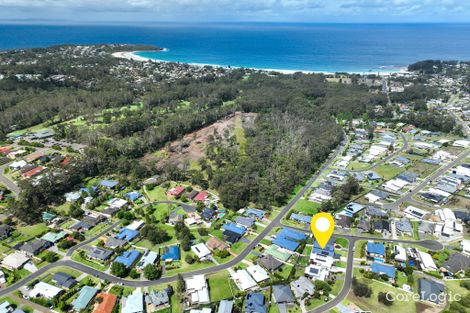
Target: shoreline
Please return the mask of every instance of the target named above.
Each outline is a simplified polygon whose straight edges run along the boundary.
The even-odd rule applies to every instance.
[[[360,75],[377,74],[377,73],[381,76],[389,76],[395,74],[402,74],[409,73],[406,68],[402,68],[395,71],[376,71],[367,73],[365,72],[354,72],[344,71],[334,72],[322,71],[300,70],[279,69],[259,68],[255,68],[247,67],[246,68],[258,71],[271,72],[277,72],[283,74],[292,74],[296,73],[313,74],[317,74],[334,75],[337,73],[358,74]],[[240,67],[230,66],[226,66],[215,64],[192,63],[184,62],[170,61],[144,57],[135,54],[140,51],[124,51],[122,52],[116,52],[112,53],[113,57],[142,62],[149,62],[149,61],[161,63],[182,63],[194,66],[204,67],[205,66],[219,67],[220,68],[231,69],[242,68]],[[166,51],[165,47],[162,51]]]

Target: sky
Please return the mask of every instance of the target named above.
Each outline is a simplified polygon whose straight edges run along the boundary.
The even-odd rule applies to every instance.
[[[443,22],[447,23],[458,22],[470,22],[470,0],[464,0],[98,0],[0,0],[0,23],[16,22],[77,23],[144,23],[175,22],[179,23],[190,22],[317,22],[376,23]]]

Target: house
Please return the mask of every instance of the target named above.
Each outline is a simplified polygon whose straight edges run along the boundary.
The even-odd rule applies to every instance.
[[[153,265],[158,259],[158,253],[154,252],[155,251],[146,250],[138,263],[136,267],[138,270],[142,270],[148,265]]]
[[[119,210],[120,210],[128,206],[128,202],[124,199],[118,198],[113,198],[109,200],[108,199],[108,203],[107,201],[109,207],[112,208]]]
[[[168,222],[172,225],[174,225],[178,222],[183,222],[184,218],[184,214],[182,213],[178,213],[177,211],[173,211],[169,214],[169,218]]]
[[[255,223],[255,219],[254,218],[241,216],[237,216],[235,220],[235,223],[242,226],[247,228],[251,228],[254,224]]]
[[[140,256],[140,252],[136,250],[130,250],[126,251],[117,257],[114,261],[115,262],[122,264],[128,268],[131,268],[136,262]]]
[[[204,208],[201,214],[202,219],[206,221],[207,222],[211,221],[216,215],[216,211],[213,209],[208,208]]]
[[[304,271],[304,275],[315,281],[315,280],[319,280],[324,281],[326,280],[330,273],[329,269],[320,265],[316,265],[312,264],[308,266],[307,266]]]
[[[298,213],[292,213],[290,216],[290,220],[292,220],[299,223],[307,225],[309,225],[313,217]]]
[[[23,244],[20,248],[20,250],[24,252],[25,254],[30,256],[34,256],[47,249],[53,245],[51,242],[41,239],[37,239]]]
[[[185,189],[185,188],[181,186],[177,186],[171,189],[167,192],[167,196],[172,196],[176,198],[178,198],[184,193]]]
[[[389,279],[394,280],[395,280],[396,274],[396,270],[394,266],[393,265],[389,265],[379,262],[372,262],[370,266],[370,268],[371,272],[376,273],[380,275],[386,275]]]
[[[395,165],[399,167],[402,167],[407,165],[411,163],[411,162],[408,158],[401,156],[399,156],[393,160],[390,164]]]
[[[16,307],[15,305],[11,304],[7,301],[2,301],[4,302],[0,303],[0,313],[25,313],[24,311]]]
[[[113,252],[113,251],[103,248],[95,246],[85,246],[81,248],[87,253],[87,257],[91,259],[93,259],[101,261],[107,261],[112,256]]]
[[[374,206],[367,206],[365,213],[367,215],[373,218],[381,218],[386,217],[388,216],[388,212],[384,210]]]
[[[74,202],[78,201],[81,197],[81,194],[78,192],[69,192],[64,194],[65,200],[68,202]]]
[[[109,237],[106,241],[104,246],[107,248],[113,249],[120,248],[124,247],[128,242],[125,240],[118,239],[113,237]]]
[[[170,300],[168,294],[169,293],[165,290],[161,291],[151,290],[145,298],[146,303],[152,305],[154,310],[150,310],[153,312],[158,310],[156,309],[162,306],[170,304]]]
[[[92,312],[93,313],[112,313],[115,306],[117,302],[117,296],[113,294],[109,293],[99,293],[96,297],[98,305],[96,307]]]
[[[371,203],[376,203],[387,199],[390,195],[390,194],[386,192],[381,190],[376,189],[371,191],[364,196],[366,200],[367,200]]]
[[[247,271],[242,269],[243,270],[239,270],[232,274],[232,277],[235,283],[240,290],[244,291],[257,287],[257,285],[254,279],[249,275]]]
[[[272,243],[280,247],[293,252],[296,251],[299,246],[301,241],[305,240],[307,238],[305,234],[297,231],[292,230],[288,228],[283,228],[276,236],[275,240],[272,241]]]
[[[398,231],[402,233],[407,235],[412,236],[413,232],[413,228],[409,220],[408,219],[404,217],[397,221],[396,221],[395,225],[397,230]]]
[[[442,266],[444,272],[448,273],[451,277],[459,273],[464,272],[468,269],[470,268],[470,258],[460,253],[455,253],[457,254],[452,254],[444,263]]]
[[[222,300],[219,305],[219,307],[217,313],[232,313],[233,309],[233,301],[231,300]]]
[[[40,174],[42,172],[46,169],[46,168],[42,166],[38,166],[28,171],[21,174],[22,177],[25,178],[30,178]]]
[[[375,181],[381,180],[382,178],[382,176],[376,172],[372,171],[368,171],[366,175],[368,180]]]
[[[245,300],[245,313],[266,313],[267,309],[264,295],[261,293],[248,293]]]
[[[139,234],[140,233],[136,230],[130,229],[126,227],[124,229],[123,227],[117,235],[116,238],[120,240],[124,240],[128,242],[130,242],[136,238]]]
[[[5,225],[0,225],[0,239],[2,239],[6,238],[10,236],[13,230],[13,228],[11,226],[7,225],[3,224]]]
[[[170,246],[164,248],[164,252],[161,256],[161,259],[164,261],[168,261],[170,262],[174,260],[180,260],[180,254],[179,247],[177,246]]]
[[[262,220],[265,217],[266,213],[265,211],[253,208],[250,208],[246,210],[245,214],[246,216],[254,218],[258,220]]]
[[[16,171],[21,169],[27,165],[27,162],[23,160],[19,160],[21,161],[16,161],[9,164],[9,168],[13,171]]]
[[[192,200],[198,195],[199,191],[195,190],[190,190],[192,191],[188,192],[185,194],[186,198]]]
[[[461,248],[463,253],[469,255],[470,255],[470,240],[462,240],[461,243]]]
[[[129,230],[136,231],[143,227],[145,223],[141,220],[135,220],[130,224],[125,227],[125,228]]]
[[[458,166],[453,170],[453,174],[454,173],[458,175],[466,176],[470,177],[470,164],[462,164]],[[10,166],[11,167],[12,163]]]
[[[206,201],[209,195],[206,191],[202,191],[198,193],[193,199],[193,200],[198,202],[202,202]]]
[[[219,250],[225,250],[229,249],[229,245],[222,241],[216,237],[210,237],[206,243],[207,247],[212,251]]]
[[[346,206],[345,210],[345,215],[351,216],[358,213],[364,209],[366,207],[358,203],[352,202]]]
[[[258,265],[259,264],[269,271],[274,271],[281,267],[283,264],[283,263],[275,258],[271,255],[267,254],[268,255],[264,255],[257,260]]]
[[[295,300],[294,296],[289,286],[287,285],[276,285],[272,286],[272,296],[275,303],[280,304],[292,304],[296,301]]]
[[[114,189],[119,183],[118,181],[110,180],[102,180],[99,184],[100,186],[105,188],[108,189]]]
[[[367,258],[374,260],[374,261],[383,262],[385,261],[385,245],[382,243],[377,243],[372,241],[368,241],[366,247],[366,254]]]
[[[435,271],[438,269],[431,255],[425,252],[418,250],[416,250],[416,259],[419,263],[420,267],[423,271]]]
[[[401,262],[406,262],[407,260],[407,256],[405,248],[402,247],[398,245],[395,245],[394,248],[394,253],[395,257],[394,257],[396,261]]]
[[[425,278],[420,278],[418,281],[419,294],[421,301],[427,301],[431,302],[435,304],[440,304],[445,302],[446,297],[444,294],[445,288],[444,284]]]
[[[126,298],[123,298],[122,302],[123,302],[121,313],[145,313],[144,300],[144,296],[142,292],[138,289],[136,289],[136,290]]]
[[[418,175],[414,173],[409,171],[406,171],[401,173],[395,178],[397,179],[405,181],[410,184],[416,182]]]
[[[190,299],[192,305],[202,304],[206,304],[210,303],[209,291],[206,279],[204,275],[196,275],[190,278],[186,278],[185,281],[186,291],[185,289],[186,294]]]
[[[379,220],[374,221],[373,227],[375,232],[383,233],[387,233],[390,232],[390,224],[387,220],[381,219]]]
[[[369,232],[371,230],[371,226],[370,219],[368,218],[360,218],[360,219],[357,225],[357,228],[365,232]]]
[[[73,277],[68,274],[61,272],[56,272],[52,277],[52,282],[53,282],[58,286],[68,289],[69,289],[74,286],[77,282]]]
[[[132,191],[127,193],[123,196],[126,198],[131,201],[135,201],[142,197],[142,193],[141,195],[140,193],[136,191]]]
[[[198,243],[200,244],[193,245],[192,244],[191,249],[196,255],[200,260],[204,260],[208,259],[211,255],[211,253],[207,246],[203,243]]]
[[[54,244],[63,239],[67,234],[65,231],[62,231],[57,233],[51,232],[49,232],[42,236],[41,239],[52,243]]]
[[[336,219],[335,225],[342,228],[347,229],[348,229],[351,227],[352,223],[352,217],[344,215],[337,215],[338,219]]]
[[[30,261],[29,257],[27,256],[23,253],[19,251],[15,251],[4,258],[1,264],[1,266],[7,269],[12,271],[20,269],[28,262]]]
[[[256,282],[259,283],[267,280],[270,278],[269,275],[261,266],[257,265],[251,265],[246,268],[247,271]]]
[[[49,223],[53,221],[57,216],[56,214],[44,211],[43,213],[42,211],[42,220],[47,223]]]
[[[86,308],[98,292],[98,289],[95,288],[90,286],[85,286],[80,290],[79,294],[76,299],[75,299],[71,302],[74,311],[78,312]]]
[[[413,206],[408,206],[404,211],[406,217],[417,220],[422,220],[430,213],[428,212],[423,210],[415,207]]]
[[[222,226],[222,230],[224,230],[223,234],[224,238],[227,242],[232,243],[232,244],[238,241],[245,234],[246,230],[246,228],[242,226],[238,225],[234,223],[227,223]]]
[[[302,299],[309,296],[313,295],[314,291],[314,286],[311,280],[303,276],[298,279],[290,283],[291,289],[292,289],[294,294],[297,299]]]
[[[55,286],[48,284],[44,282],[40,281],[29,291],[28,296],[30,298],[36,298],[41,297],[49,300],[53,299],[63,292],[64,290]]]
[[[80,221],[70,227],[71,230],[80,231],[86,231],[91,229],[95,226],[94,225],[86,222]]]

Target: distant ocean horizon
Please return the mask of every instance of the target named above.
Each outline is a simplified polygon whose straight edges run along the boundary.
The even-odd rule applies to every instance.
[[[224,23],[202,24],[169,24],[148,25],[74,25],[70,26],[50,25],[16,25],[10,24],[0,25],[0,50],[24,48],[44,47],[60,44],[145,44],[165,48],[164,52],[137,52],[138,56],[165,61],[268,69],[334,72],[395,72],[405,69],[409,64],[426,59],[457,60],[470,61],[470,24],[305,24],[283,23]]]

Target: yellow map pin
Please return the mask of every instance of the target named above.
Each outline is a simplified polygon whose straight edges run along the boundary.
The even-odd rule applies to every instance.
[[[315,238],[321,247],[323,249],[328,242],[332,235],[334,231],[334,221],[333,217],[330,213],[323,212],[313,215],[310,225],[311,225],[311,230]]]

